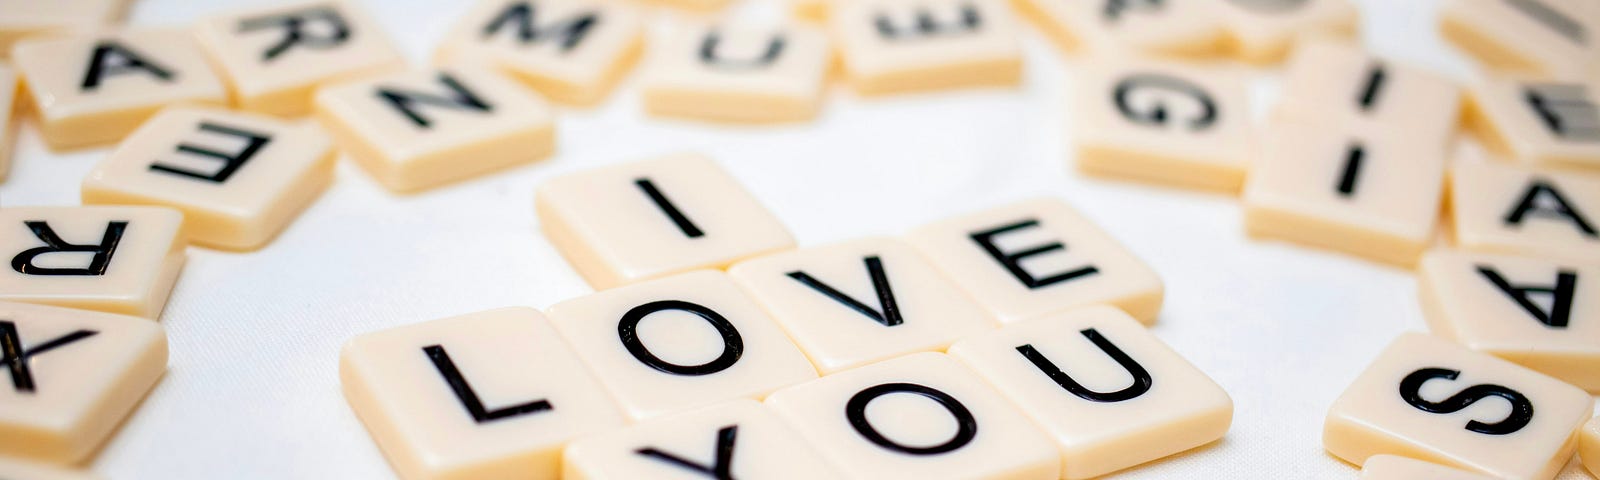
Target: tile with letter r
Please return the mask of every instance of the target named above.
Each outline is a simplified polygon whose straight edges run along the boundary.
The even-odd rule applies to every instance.
[[[446,65],[477,62],[497,67],[529,85],[553,102],[584,106],[601,102],[635,62],[645,42],[644,13],[629,2],[613,0],[480,0],[457,21],[441,42],[434,55],[436,63]]]
[[[1544,78],[1572,77],[1584,73],[1583,68],[1600,62],[1600,12],[1582,0],[1451,0],[1443,2],[1438,15],[1439,29],[1442,36],[1492,70],[1532,75]]]
[[[646,67],[642,95],[646,111],[654,115],[711,121],[761,123],[804,121],[814,118],[822,103],[833,54],[827,36],[820,30],[797,24],[784,24],[768,27],[721,24],[683,25],[657,43]]]
[[[8,261],[7,268],[0,269],[0,301],[27,302],[110,312],[155,319],[159,317],[186,258],[182,213],[167,208],[128,206],[87,206],[83,207],[8,207],[0,210],[0,260]]]
[[[1310,38],[1351,40],[1356,36],[1360,20],[1359,12],[1350,0],[1217,0],[1226,29],[1226,50],[1234,57],[1255,64],[1270,64],[1283,60],[1303,41]]]
[[[1572,172],[1560,172],[1488,162],[1458,162],[1451,173],[1450,203],[1454,242],[1459,249],[1479,252],[1520,254],[1591,263],[1600,262],[1600,200],[1600,175]]]
[[[1376,455],[1369,458],[1362,468],[1360,480],[1493,480],[1494,477],[1428,462],[1395,455]]]
[[[27,37],[68,32],[85,32],[97,30],[116,22],[123,14],[129,0],[58,0],[48,1],[26,0],[0,0],[0,11],[6,14],[0,16],[0,61],[9,58],[12,45]]]
[[[1225,25],[1220,6],[1213,4],[1214,0],[1115,0],[1097,1],[1013,0],[1013,4],[1063,50],[1074,52],[1093,52],[1110,56],[1151,54],[1162,56],[1200,57],[1217,55],[1225,45]]]
[[[849,82],[860,95],[873,95],[973,87],[1014,86],[1020,82],[1023,64],[1019,26],[1003,0],[856,0],[831,4],[830,28]]]
[[[1465,124],[1480,140],[1496,153],[1515,160],[1545,167],[1574,169],[1600,173],[1600,84],[1587,84],[1576,81],[1531,80],[1502,77],[1485,80],[1471,89],[1465,112]]]
[[[735,479],[807,480],[837,478],[838,474],[799,435],[768,408],[755,400],[738,399],[648,421],[626,428],[587,437],[568,445],[564,458],[564,480],[618,480],[649,479],[672,480]]]

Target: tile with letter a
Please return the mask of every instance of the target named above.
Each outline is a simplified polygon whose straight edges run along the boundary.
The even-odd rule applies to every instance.
[[[38,35],[68,32],[85,32],[97,30],[116,21],[123,13],[129,0],[55,0],[49,1],[27,0],[0,0],[0,22],[0,60],[8,58],[13,45],[24,38]]]
[[[1212,0],[1095,0],[1079,1],[1039,0],[1013,0],[1019,10],[1029,17],[1061,48],[1068,51],[1106,52],[1110,56],[1133,55],[1140,53],[1180,56],[1208,56],[1220,53],[1225,33],[1223,19],[1218,6],[1211,4]]]
[[[536,190],[536,209],[544,235],[595,289],[604,289],[641,280],[704,268],[723,268],[745,258],[792,248],[796,243],[785,227],[730,175],[708,158],[694,154],[680,154],[568,174],[548,181]]]
[[[90,472],[12,458],[0,457],[0,478],[22,480],[105,480],[102,476]]]
[[[871,238],[775,254],[741,262],[729,269],[730,276],[762,304],[824,375],[918,351],[942,351],[955,341],[994,328],[991,316],[911,246],[897,239]]]
[[[9,171],[13,147],[18,126],[17,119],[12,115],[19,88],[18,78],[15,70],[4,63],[0,63],[0,182],[4,182]]]
[[[405,62],[377,21],[353,2],[345,0],[318,0],[243,9],[208,17],[198,23],[195,34],[232,89],[235,105],[244,110],[281,116],[298,116],[311,113],[313,93],[319,87],[364,76],[403,70]]]
[[[331,140],[310,122],[292,123],[265,116],[214,109],[176,108],[163,111],[138,129],[88,175],[81,188],[84,204],[159,205],[184,211],[186,229],[192,243],[217,248],[244,250],[259,248],[276,236],[331,183],[333,176],[333,149]]]
[[[642,93],[645,109],[654,115],[715,121],[764,123],[801,121],[814,118],[821,105],[832,55],[826,35],[812,27],[791,24],[772,27],[709,25],[682,26],[654,47],[646,72]]]
[[[473,313],[365,334],[346,343],[340,356],[340,378],[346,399],[401,478],[458,480],[490,478],[558,479],[561,467],[561,450],[574,438],[619,427],[624,423],[616,407],[541,313],[530,308],[514,307]]]
[[[1261,64],[1278,62],[1286,57],[1302,39],[1314,37],[1351,39],[1356,36],[1360,15],[1351,0],[1218,0],[1227,30],[1227,47],[1232,55],[1248,62]]]
[[[1439,13],[1439,28],[1443,36],[1492,69],[1551,78],[1570,77],[1583,74],[1583,67],[1600,61],[1600,15],[1594,15],[1584,0],[1451,0],[1443,3]]]
[[[1390,344],[1332,405],[1325,421],[1322,443],[1330,454],[1356,465],[1364,464],[1370,456],[1384,454],[1398,455],[1484,473],[1499,478],[1520,480],[1551,479],[1567,462],[1575,450],[1574,431],[1590,417],[1594,399],[1580,389],[1534,371],[1439,338],[1417,333],[1406,333]]]
[[[910,355],[842,372],[776,392],[765,401],[844,475],[840,478],[861,479],[902,478],[928,479],[1037,480],[1055,479],[1061,470],[1059,456],[1050,445],[1050,439],[1003,397],[969,369],[945,354],[928,352]]]
[[[163,107],[184,104],[225,105],[228,101],[226,89],[187,30],[171,28],[143,28],[101,33],[84,33],[25,40],[13,47],[13,60],[25,83],[32,111],[36,114],[42,137],[51,148],[60,149],[95,146],[119,140]]]
[[[1083,479],[1096,477],[1185,451],[1220,439],[1230,426],[1233,410],[1232,401],[1222,388],[1126,314],[1112,307],[1094,306],[1009,325],[999,331],[959,341],[949,349],[949,355],[966,364],[1018,406],[1052,437],[1061,457],[1061,479]]]
[[[1600,176],[1570,172],[1559,173],[1492,163],[1458,162],[1451,174],[1450,201],[1456,247],[1466,250],[1493,253],[1512,253],[1592,263],[1600,262],[1600,200]]]
[[[1003,0],[860,0],[833,3],[830,24],[848,81],[860,95],[876,95],[918,91],[991,86],[1012,86],[1020,83],[1023,63],[1019,27]]]
[[[837,478],[838,474],[779,417],[758,401],[739,399],[649,421],[624,429],[587,437],[568,446],[564,459],[564,480],[631,480],[635,479],[688,480],[723,479],[810,480]]]
[[[1458,127],[1462,106],[1460,89],[1449,80],[1426,70],[1372,55],[1355,46],[1322,41],[1309,41],[1300,46],[1288,63],[1279,102],[1272,114],[1280,121],[1293,121],[1332,126],[1346,121],[1373,127],[1382,132],[1404,131],[1405,141],[1443,148],[1452,142]]]
[[[167,340],[158,323],[120,315],[27,304],[0,302],[0,371],[0,454],[56,464],[77,464],[90,458],[160,379],[167,367]],[[0,463],[0,476],[10,468]]]
[[[915,229],[908,238],[912,244],[1002,323],[1014,322],[1050,313],[1095,304],[1115,305],[1147,324],[1155,322],[1163,300],[1163,285],[1157,274],[1105,232],[1059,199],[1036,198],[942,220]]]
[[[1600,476],[1600,416],[1587,423],[1579,433],[1579,456],[1587,470],[1593,475]]]
[[[1542,81],[1496,78],[1483,82],[1472,89],[1466,112],[1466,123],[1481,141],[1501,155],[1524,162],[1531,162],[1541,166],[1585,169],[1600,174],[1600,85],[1589,85],[1575,81]]]
[[[1369,458],[1363,466],[1360,480],[1494,480],[1494,477],[1428,462],[1395,455],[1376,455]]]
[[[783,333],[770,317],[722,272],[706,270],[687,273],[608,290],[563,302],[549,308],[555,326],[623,407],[625,416],[638,420],[737,398],[760,398],[777,389],[816,378],[818,374],[798,348]]]
[[[554,114],[544,100],[503,75],[478,67],[454,67],[406,72],[323,88],[316,93],[317,115],[342,150],[392,192],[410,193],[544,158],[556,149]]]
[[[87,206],[83,207],[8,207],[0,210],[0,260],[8,261],[6,268],[0,269],[0,300],[54,305],[138,316],[155,319],[159,317],[186,258],[182,215],[178,211],[156,207]]]
[[[435,52],[435,62],[445,65],[478,62],[494,65],[530,85],[553,102],[576,105],[592,105],[600,102],[634,63],[644,43],[644,15],[632,4],[615,0],[479,0],[451,29]]]

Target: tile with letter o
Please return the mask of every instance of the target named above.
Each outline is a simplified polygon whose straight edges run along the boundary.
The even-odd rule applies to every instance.
[[[1461,90],[1448,79],[1418,67],[1372,55],[1357,46],[1312,40],[1300,46],[1288,63],[1279,102],[1272,112],[1276,122],[1292,121],[1316,124],[1329,127],[1347,122],[1376,129],[1380,132],[1393,132],[1403,125],[1405,141],[1443,148],[1454,140],[1462,109]]]
[[[0,15],[0,60],[8,58],[13,45],[24,38],[38,35],[68,32],[84,32],[97,30],[118,20],[123,13],[129,0],[55,0],[49,1],[27,0],[0,0],[0,11],[6,15]]]
[[[1360,480],[1493,480],[1495,477],[1395,455],[1376,455],[1369,458],[1363,466]]]
[[[1465,123],[1477,137],[1498,154],[1523,162],[1529,162],[1542,166],[1581,169],[1600,174],[1600,85],[1589,85],[1575,81],[1539,81],[1508,78],[1493,78],[1473,87],[1468,98]]]
[[[1018,9],[1033,20],[1058,46],[1067,51],[1101,52],[1107,55],[1134,55],[1145,53],[1158,55],[1196,57],[1220,54],[1225,40],[1224,18],[1219,6],[1212,4],[1213,0],[1122,0],[1100,1],[1012,0]]]
[[[1600,176],[1573,172],[1556,172],[1495,163],[1458,162],[1451,173],[1450,203],[1456,247],[1466,250],[1493,253],[1512,253],[1591,263],[1600,262],[1600,200]]]
[[[0,478],[24,480],[105,480],[102,476],[91,472],[13,458],[0,457]]]
[[[570,105],[591,105],[601,102],[635,62],[644,44],[644,14],[630,2],[611,0],[480,0],[457,21],[435,51],[435,62],[446,65],[476,62],[496,66],[531,86],[551,101]]]
[[[755,400],[738,399],[649,421],[623,429],[587,437],[568,446],[563,460],[566,480],[618,480],[649,479],[672,480],[732,479],[811,480],[837,478],[838,474],[792,429],[766,407]]]
[[[1546,78],[1569,77],[1582,74],[1584,65],[1600,62],[1600,40],[1594,36],[1600,32],[1600,16],[1583,0],[1450,0],[1443,3],[1438,13],[1440,34],[1490,69],[1534,75]]]
[[[764,27],[708,24],[679,27],[655,46],[646,70],[642,91],[645,110],[654,115],[712,121],[762,123],[803,121],[815,117],[821,105],[832,57],[827,35],[811,27],[793,24]]]
[[[159,317],[186,258],[182,213],[167,208],[151,207],[88,206],[84,207],[8,207],[0,210],[0,260],[8,260],[8,268],[0,269],[0,301],[27,302],[110,312],[154,319]]]
[[[18,77],[15,70],[4,63],[0,63],[0,183],[5,180],[9,172],[15,135],[18,128],[18,121],[12,114],[19,89]]]
[[[871,95],[990,86],[1012,86],[1020,83],[1023,64],[1019,26],[1003,0],[855,0],[834,3],[829,21],[832,36],[840,53],[845,75],[858,94]]]
[[[1310,38],[1333,38],[1350,39],[1356,36],[1360,14],[1351,0],[1217,0],[1227,32],[1227,49],[1234,56],[1245,61],[1258,64],[1275,63],[1287,57],[1300,41]]]

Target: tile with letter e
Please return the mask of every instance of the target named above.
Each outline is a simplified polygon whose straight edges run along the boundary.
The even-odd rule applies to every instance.
[[[1579,433],[1579,456],[1587,470],[1594,475],[1600,476],[1600,416],[1587,423]]]
[[[605,289],[641,280],[704,268],[723,268],[745,258],[792,248],[796,243],[785,227],[730,175],[709,158],[695,154],[680,154],[572,173],[546,182],[536,191],[536,209],[544,235],[595,289]]]
[[[555,116],[544,100],[503,75],[481,67],[450,67],[406,72],[347,83],[318,90],[315,99],[318,118],[335,139],[340,148],[392,192],[410,193],[473,177],[508,167],[542,159],[555,151]]]
[[[1201,446],[1221,438],[1231,425],[1233,406],[1230,397],[1217,384],[1126,314],[1112,307],[1096,306],[1051,315],[1006,326],[999,331],[962,340],[951,347],[948,354],[967,365],[1018,406],[1052,437],[1061,457],[1061,479],[1082,479],[1100,476]]]
[[[644,44],[644,14],[628,2],[613,0],[479,0],[451,29],[435,52],[435,62],[445,65],[478,62],[498,67],[531,86],[553,102],[576,105],[591,105],[600,102],[635,62]]]
[[[1245,61],[1258,64],[1275,63],[1287,57],[1301,40],[1313,37],[1349,39],[1355,37],[1358,29],[1359,13],[1350,0],[1221,0],[1217,2],[1227,30],[1227,48],[1232,55]]]
[[[1156,273],[1113,238],[1062,201],[1051,198],[1036,198],[937,221],[913,230],[907,239],[959,286],[1005,324],[1063,310],[1097,304],[1115,305],[1147,324],[1155,322],[1163,300],[1163,285]]]
[[[1359,466],[1375,455],[1393,454],[1475,471],[1499,478],[1526,480],[1552,478],[1570,459],[1577,444],[1571,440],[1576,429],[1590,417],[1594,399],[1580,389],[1534,371],[1434,336],[1407,332],[1390,344],[1332,405],[1324,424],[1323,444],[1330,454]]]
[[[353,2],[342,0],[318,0],[237,10],[205,18],[199,22],[195,32],[201,44],[231,88],[236,106],[243,110],[282,116],[298,116],[311,113],[313,93],[319,87],[345,80],[403,70],[405,62],[376,21]]]
[[[4,63],[0,63],[0,183],[5,180],[9,171],[13,147],[18,126],[17,119],[12,115],[19,88],[18,78],[14,69]]]
[[[1592,263],[1600,262],[1600,204],[1600,176],[1570,172],[1559,173],[1494,163],[1458,162],[1451,174],[1450,201],[1456,247],[1466,250],[1493,253],[1512,253]]]
[[[5,12],[0,18],[0,59],[8,58],[13,45],[22,39],[31,36],[69,32],[84,32],[97,30],[114,22],[121,17],[129,0],[58,0],[48,1],[26,0],[0,0],[0,12]]]
[[[1059,456],[1050,445],[1050,439],[1012,405],[976,374],[945,354],[931,352],[914,354],[842,372],[775,392],[765,401],[843,474],[841,478],[860,479],[901,478],[930,479],[1039,480],[1055,479],[1061,470]]]
[[[755,400],[738,399],[649,421],[623,429],[587,437],[568,446],[564,458],[564,478],[568,480],[621,480],[644,479],[676,480],[729,479],[813,480],[839,477],[813,448],[769,409]]]
[[[541,313],[530,308],[516,307],[479,312],[369,333],[352,339],[341,349],[340,378],[345,397],[401,479],[560,478],[562,448],[576,437],[620,427],[624,422],[616,407]]]
[[[897,239],[871,238],[775,254],[738,263],[729,269],[729,275],[759,301],[824,375],[918,351],[941,351],[955,341],[994,328],[991,316],[911,246]]]
[[[77,464],[88,459],[134,409],[166,371],[168,351],[165,333],[157,323],[134,317],[38,305],[0,302],[0,387],[0,454],[56,464]]]
[[[1067,51],[1105,52],[1109,55],[1125,55],[1139,53],[1176,56],[1209,56],[1221,53],[1225,32],[1223,18],[1218,6],[1210,4],[1212,0],[1178,0],[1174,1],[1144,0],[1122,0],[1066,2],[1054,0],[1015,0],[1018,9],[1033,20],[1058,46]]]
[[[554,325],[621,404],[624,414],[634,421],[736,398],[760,398],[777,389],[816,378],[818,373],[761,307],[720,271],[701,270],[607,290],[563,302],[549,308]]]
[[[1542,166],[1584,169],[1600,173],[1600,85],[1589,85],[1574,81],[1537,81],[1495,77],[1473,87],[1468,98],[1465,123],[1481,141],[1501,155],[1520,161],[1533,163]]]
[[[1380,131],[1394,131],[1404,125],[1405,141],[1443,148],[1452,141],[1459,123],[1462,106],[1460,88],[1447,79],[1426,70],[1372,55],[1357,46],[1313,40],[1300,46],[1288,63],[1279,102],[1272,115],[1279,121],[1294,121],[1330,126],[1346,122],[1375,127]]]
[[[763,123],[803,121],[814,118],[821,105],[832,55],[826,34],[811,27],[790,24],[771,27],[712,25],[681,26],[656,45],[646,69],[642,92],[645,109],[653,115],[714,121]]]
[[[1579,0],[1452,0],[1443,3],[1439,12],[1439,28],[1442,36],[1470,54],[1490,69],[1528,74],[1548,78],[1581,75],[1586,64],[1600,61],[1600,40],[1595,37],[1600,31],[1600,16],[1584,9],[1592,7]]]
[[[8,260],[7,268],[0,269],[0,300],[54,305],[132,315],[155,319],[159,317],[186,258],[182,213],[159,207],[87,206],[83,207],[8,207],[0,210],[0,260]]]
[[[60,149],[95,146],[119,140],[160,109],[172,105],[224,105],[229,101],[226,89],[187,30],[170,28],[143,28],[101,33],[84,33],[25,40],[13,47],[13,60],[25,83],[32,110],[37,116],[42,137],[51,148]]]
[[[176,108],[163,111],[139,128],[89,174],[81,187],[84,204],[165,206],[183,211],[190,241],[198,245],[237,250],[259,249],[279,233],[330,184],[333,178],[333,149],[331,140],[310,122],[291,123],[271,117],[216,109]]]
[[[102,476],[91,472],[13,458],[0,457],[0,478],[24,480],[105,480]]]
[[[1395,455],[1376,455],[1369,458],[1363,466],[1360,480],[1493,480],[1494,477],[1428,462]]]
[[[872,95],[973,87],[1012,86],[1020,83],[1023,64],[1019,27],[1003,0],[860,0],[834,3],[830,19],[831,34],[837,45],[848,81],[860,95]]]

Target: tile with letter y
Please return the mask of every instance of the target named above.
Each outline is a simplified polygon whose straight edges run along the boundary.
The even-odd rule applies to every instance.
[[[846,76],[858,94],[872,95],[960,88],[1015,85],[1020,83],[1023,64],[1019,26],[1003,0],[860,0],[834,3],[829,19],[832,37],[837,43]]]
[[[129,0],[58,0],[48,1],[26,0],[0,0],[0,11],[6,15],[0,15],[0,60],[9,58],[12,45],[26,37],[67,32],[84,32],[97,30],[113,23],[121,17]]]
[[[501,478],[556,479],[560,477],[562,448],[576,437],[620,427],[625,422],[614,404],[542,314],[530,308],[516,307],[485,311],[369,333],[352,339],[343,347],[340,358],[340,378],[345,397],[400,477],[410,480]]]
[[[613,0],[480,0],[457,21],[441,42],[434,56],[436,62],[445,65],[475,62],[491,65],[507,72],[532,87],[553,102],[576,105],[591,105],[602,101],[634,63],[644,43],[644,13],[629,2]]]
[[[1494,477],[1428,462],[1395,455],[1375,455],[1366,461],[1362,469],[1360,480],[1493,480]]]
[[[794,24],[763,27],[707,24],[682,26],[657,44],[648,63],[642,92],[645,109],[653,115],[714,121],[764,123],[801,121],[813,118],[820,108],[833,53],[825,34],[811,27]]]
[[[84,207],[8,207],[0,210],[0,260],[8,260],[7,268],[0,269],[0,300],[54,305],[132,315],[153,319],[159,318],[186,258],[182,215],[175,210],[153,207],[88,206]]]
[[[1438,17],[1440,34],[1491,69],[1533,75],[1545,78],[1568,77],[1582,74],[1586,65],[1600,62],[1600,16],[1581,0],[1453,0],[1443,2]]]
[[[1066,2],[1054,0],[1012,0],[1018,9],[1033,20],[1058,46],[1067,51],[1104,52],[1108,55],[1129,55],[1148,54],[1192,57],[1221,54],[1225,32],[1220,7],[1213,4],[1214,0],[1102,0]]]
[[[564,458],[564,480],[623,480],[644,479],[677,480],[729,479],[812,480],[838,477],[813,448],[802,440],[797,433],[765,406],[754,400],[738,399],[649,421],[623,429],[591,436],[568,445]]]
[[[1231,55],[1247,62],[1259,64],[1273,63],[1283,60],[1304,39],[1313,37],[1350,39],[1356,35],[1360,18],[1355,5],[1349,0],[1217,0],[1227,32],[1227,49]]]
[[[1591,263],[1600,262],[1600,175],[1571,172],[1558,172],[1485,162],[1458,162],[1451,174],[1450,204],[1455,245],[1464,250],[1492,253],[1520,254]]]
[[[1498,154],[1519,161],[1546,167],[1564,167],[1600,173],[1600,85],[1589,85],[1576,81],[1531,80],[1508,78],[1491,78],[1471,88],[1465,115],[1465,123],[1476,136]]]

